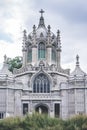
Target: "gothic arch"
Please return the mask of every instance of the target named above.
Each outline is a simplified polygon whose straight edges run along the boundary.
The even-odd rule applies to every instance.
[[[48,108],[49,110],[49,108],[48,104],[41,102],[37,104],[36,103],[35,108],[40,106],[44,106]]]
[[[39,41],[38,48],[38,59],[45,59],[46,57],[46,47],[44,42],[42,40],[40,43]]]
[[[48,105],[43,103],[40,103],[36,105],[34,109],[36,110],[34,111],[44,114],[49,114],[49,106]]]
[[[41,71],[41,72],[38,73],[33,76],[31,81],[32,85],[32,92],[35,93],[50,93],[52,84],[52,80],[50,76],[47,74]]]

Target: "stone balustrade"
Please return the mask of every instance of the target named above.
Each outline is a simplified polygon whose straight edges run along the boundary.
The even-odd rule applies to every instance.
[[[16,74],[14,75],[19,74],[25,73],[28,72],[40,71],[38,70],[43,69],[45,71],[52,71],[55,72],[53,71],[66,74],[69,74],[69,70],[68,69],[66,70],[60,69],[62,68],[58,69],[57,68],[56,66],[41,66],[35,67],[29,64],[28,65],[23,67],[19,69],[17,69],[15,68],[13,72],[13,74]]]
[[[32,66],[28,65],[19,69],[17,69],[15,68],[13,72],[15,74],[19,74],[24,73],[30,71],[38,71],[42,68],[38,67],[34,67]],[[50,68],[52,67],[43,67],[45,66],[41,67],[44,69],[42,70],[49,71],[57,71],[57,68],[56,67]]]
[[[56,94],[52,93],[29,93],[29,95],[24,95],[22,96],[22,100],[39,100],[37,99],[42,100],[61,100],[60,96]]]

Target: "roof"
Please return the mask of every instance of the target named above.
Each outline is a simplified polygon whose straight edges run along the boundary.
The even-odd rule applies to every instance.
[[[80,68],[79,61],[79,56],[77,54],[76,59],[76,66],[74,70],[70,75],[71,76],[77,76],[77,77],[86,75],[86,73]]]
[[[41,39],[39,38],[46,40],[47,40],[48,36],[49,37],[51,41],[54,41],[52,42],[57,44],[57,38],[53,32],[51,32],[51,28],[49,24],[47,28],[46,28],[43,15],[44,11],[42,10],[40,11],[41,15],[39,21],[39,23],[37,29],[35,25],[33,26],[33,30],[28,36],[28,41],[32,42],[34,38],[34,35],[36,39]],[[51,43],[51,42],[50,41],[50,43]]]
[[[12,76],[13,75],[8,69],[8,64],[4,63],[2,69],[0,71],[0,75],[5,75]]]

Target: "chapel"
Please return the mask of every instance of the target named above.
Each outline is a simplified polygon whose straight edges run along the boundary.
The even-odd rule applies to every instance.
[[[18,69],[14,67],[13,74],[10,70],[9,72],[8,58],[5,54],[4,59],[4,61],[2,69],[0,71],[0,119],[5,118],[11,116],[15,117],[16,116],[22,116],[36,112],[49,115],[51,117],[61,118],[64,119],[68,118],[77,114],[87,114],[87,74],[80,69],[79,57],[77,54],[76,59],[76,63],[74,71],[70,73],[70,69],[63,69],[61,66],[61,54],[62,52],[60,34],[60,30],[58,29],[56,34],[53,33],[49,24],[46,28],[44,17],[44,12],[41,8],[40,12],[40,16],[38,25],[33,25],[33,27],[32,31],[28,34],[26,30],[23,31],[22,56],[22,67]]]

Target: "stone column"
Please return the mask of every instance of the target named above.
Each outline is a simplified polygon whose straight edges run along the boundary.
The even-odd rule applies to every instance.
[[[56,59],[57,68],[60,68],[60,64],[61,60],[60,62],[61,58],[61,46],[60,35],[60,31],[58,29],[57,34],[57,61]]]
[[[5,114],[6,117],[10,116],[8,112],[8,88],[7,86],[6,93],[6,116]]]
[[[60,68],[61,58],[61,50],[57,48],[57,53],[56,58],[57,56],[56,61],[57,68]]]
[[[26,66],[27,60],[27,39],[26,30],[24,30],[23,33],[23,50],[22,48],[23,56],[23,66]]]
[[[34,45],[32,47],[32,65],[35,65],[37,62],[37,47],[38,46]]]
[[[52,47],[53,46],[49,45],[47,47],[47,62],[50,66],[52,63]]]
[[[36,27],[37,26],[33,25],[33,36],[32,49],[32,65],[35,65],[37,61],[37,51],[36,38]]]
[[[50,30],[51,28],[49,24],[48,26],[47,39],[47,61],[50,66],[52,63],[52,51],[51,38],[51,31]]]
[[[23,66],[26,66],[27,62],[27,49],[23,47],[22,51],[23,53]]]

